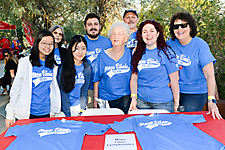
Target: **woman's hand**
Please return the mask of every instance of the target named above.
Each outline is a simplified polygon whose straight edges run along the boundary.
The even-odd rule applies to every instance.
[[[50,118],[54,118],[56,116],[54,115],[50,115]]]
[[[97,108],[98,103],[96,99],[94,97],[93,104],[94,108]]]
[[[178,112],[178,110],[179,104],[174,104],[174,112]]]
[[[218,119],[222,119],[222,117],[219,112],[218,108],[216,104],[212,102],[208,102],[208,106],[209,112],[206,114],[212,114],[213,119],[217,118]]]
[[[7,128],[11,126],[14,122],[14,120],[12,119],[5,119],[5,123]]]
[[[132,97],[132,98],[129,110],[128,112],[131,112],[132,110],[136,110],[139,109],[135,106],[137,106],[137,101],[136,97]]]

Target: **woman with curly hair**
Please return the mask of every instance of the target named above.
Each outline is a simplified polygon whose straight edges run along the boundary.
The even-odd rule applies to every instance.
[[[197,33],[197,25],[195,20],[191,14],[187,12],[178,12],[172,16],[170,23],[170,31],[172,38],[166,43],[171,46],[176,53],[178,61],[180,78],[179,82],[180,88],[180,105],[184,106],[186,111],[201,111],[207,101],[208,96],[208,105],[209,113],[212,113],[213,118],[218,118],[218,119],[222,118],[220,114],[216,105],[215,94],[216,85],[214,73],[214,69],[213,65],[216,61],[211,52],[208,45],[205,41],[198,37],[196,37]]]
[[[132,101],[129,110],[130,111],[137,109],[165,109],[171,112],[177,111],[179,104],[179,87],[178,82],[179,78],[178,73],[177,60],[174,52],[166,43],[163,36],[163,29],[161,25],[157,22],[153,20],[146,20],[141,23],[137,32],[137,40],[138,42],[136,50],[134,54],[131,62],[132,68],[132,75],[130,83],[131,95]],[[171,83],[170,88],[167,84]]]

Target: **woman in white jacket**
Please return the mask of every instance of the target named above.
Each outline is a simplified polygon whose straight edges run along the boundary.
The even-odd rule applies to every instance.
[[[7,103],[6,110],[6,118],[5,122],[7,128],[14,123],[14,119],[28,119],[39,118],[50,117],[50,112],[52,116],[53,115],[60,112],[61,104],[60,93],[58,85],[56,79],[57,69],[56,62],[54,58],[54,46],[55,44],[53,34],[47,30],[40,30],[36,36],[33,47],[31,50],[31,55],[24,58],[20,59],[16,76],[10,92],[10,101],[8,105]]]

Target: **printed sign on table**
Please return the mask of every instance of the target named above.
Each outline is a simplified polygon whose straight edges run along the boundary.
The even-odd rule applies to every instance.
[[[112,134],[110,135],[106,135],[105,142],[104,150],[123,150],[127,149],[132,150],[137,150],[136,142],[135,137],[135,135],[133,134]]]

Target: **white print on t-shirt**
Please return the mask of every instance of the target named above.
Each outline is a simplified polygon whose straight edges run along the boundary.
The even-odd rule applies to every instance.
[[[147,60],[140,60],[138,64],[138,70],[141,71],[142,69],[149,68],[158,68],[160,65],[160,63],[158,59],[157,60],[150,58]]]
[[[114,75],[119,74],[126,73],[130,71],[130,67],[126,64],[122,64],[118,63],[114,66],[105,66],[105,68],[104,72],[108,72],[106,73],[111,79]]]
[[[92,62],[96,59],[98,55],[101,51],[101,48],[96,48],[95,51],[87,51],[86,55],[89,56],[91,57],[86,58],[91,62]],[[90,56],[90,55],[91,55],[92,56]]]
[[[35,79],[32,81],[35,85],[36,86],[42,82],[47,81],[51,81],[52,79],[53,74],[52,71],[43,70],[41,73],[37,73],[33,72],[32,74],[32,78],[38,78],[36,79]]]
[[[129,48],[133,48],[137,45],[137,41],[134,37],[133,39],[129,40],[127,46]]]
[[[71,130],[69,129],[65,129],[58,127],[59,128],[51,129],[41,129],[36,132],[39,134],[40,138],[41,137],[48,135],[57,134],[66,134],[71,132]]]
[[[54,55],[54,57],[56,61],[57,64],[61,64],[61,59],[59,55]]]
[[[85,83],[85,81],[84,76],[82,72],[80,72],[79,74],[78,72],[78,76],[77,74],[75,79],[76,83],[75,84],[81,83]]]
[[[191,62],[190,58],[186,56],[183,54],[182,54],[179,56],[177,55],[178,64],[184,66],[188,66],[192,63]]]
[[[139,123],[140,126],[144,126],[149,129],[152,129],[159,126],[168,126],[172,124],[172,122],[168,121],[164,121],[160,120],[156,121],[157,120],[153,121],[152,121],[144,123]]]

